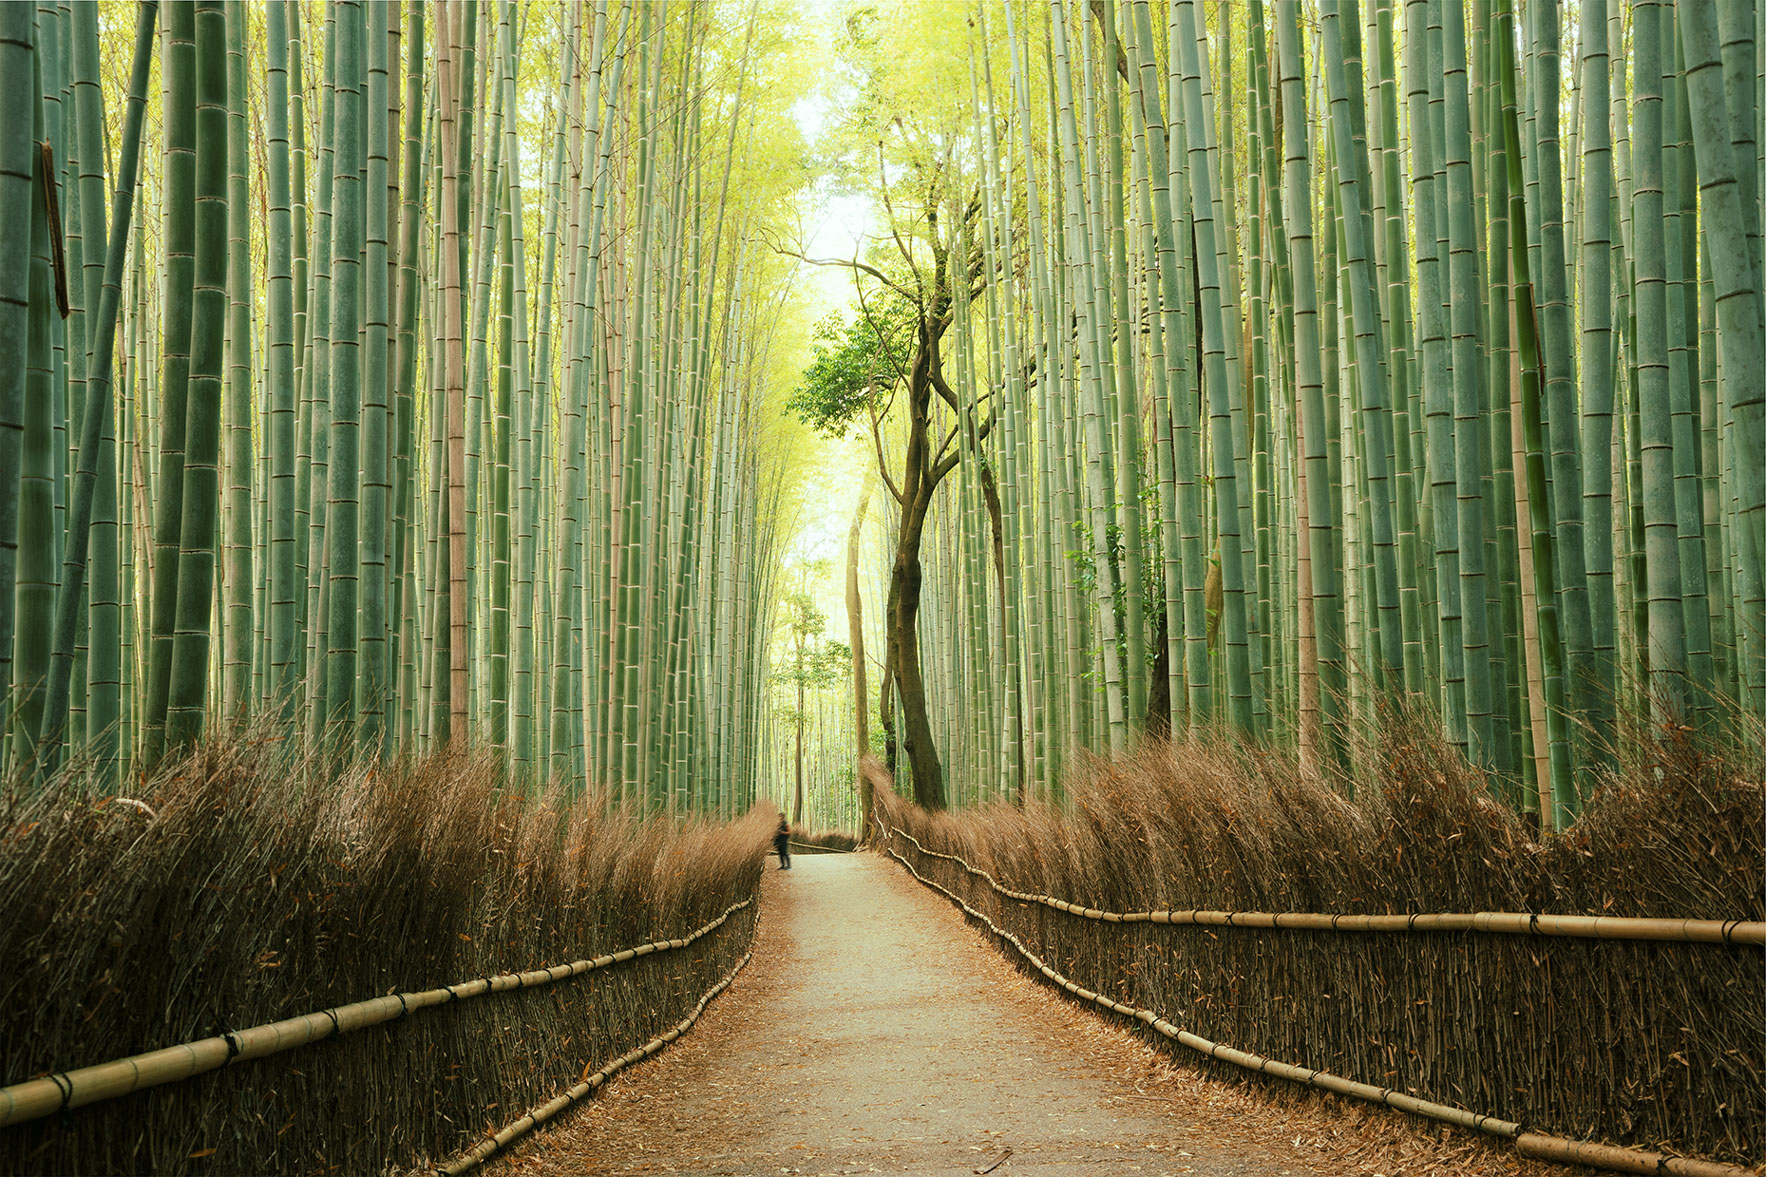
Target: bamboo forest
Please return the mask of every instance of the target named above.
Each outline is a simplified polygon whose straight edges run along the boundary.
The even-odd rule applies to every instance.
[[[1766,1167],[1766,5],[1762,0],[0,0],[0,1173],[1014,1173],[1759,1175]]]

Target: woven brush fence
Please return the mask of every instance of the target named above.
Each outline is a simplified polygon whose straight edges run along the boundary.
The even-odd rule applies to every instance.
[[[658,951],[527,988],[500,974],[569,964],[657,940],[686,937],[755,893],[772,824],[759,812],[728,826],[644,820],[589,800],[519,796],[498,787],[507,778],[492,761],[455,758],[343,774],[304,788],[271,742],[208,745],[125,800],[79,796],[77,777],[0,805],[0,1086],[386,995],[444,987],[500,990],[469,1000],[450,1000],[342,1035],[0,1130],[0,1172],[376,1172],[446,1158],[577,1081],[581,1074],[672,1029],[748,952],[758,911],[751,902],[683,949]]]
[[[804,827],[793,825],[790,830],[790,844],[793,851],[842,853],[856,850],[859,839],[853,834],[839,829],[823,829],[811,830]]]
[[[1412,743],[1392,751],[1372,788],[1364,781],[1352,801],[1302,776],[1284,756],[1217,747],[1153,745],[1123,763],[1094,766],[1063,809],[992,807],[955,815],[927,813],[879,787],[876,805],[892,851],[1077,984],[1223,1045],[1513,1122],[1528,1131],[1752,1165],[1766,1153],[1766,972],[1758,945],[1702,943],[1590,939],[1468,930],[1366,931],[1101,920],[1003,896],[977,870],[1006,888],[1114,913],[1206,909],[1229,912],[1367,914],[1510,912],[1761,922],[1764,793],[1759,770],[1689,753],[1635,767],[1603,790],[1568,834],[1543,843],[1441,751]],[[1224,1077],[1246,1072],[1202,1059]],[[1200,1057],[1156,1037],[1187,1062]]]

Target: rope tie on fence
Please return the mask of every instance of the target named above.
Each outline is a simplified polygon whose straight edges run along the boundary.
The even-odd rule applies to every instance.
[[[1512,1141],[1522,1155],[1583,1164],[1620,1172],[1658,1172],[1690,1177],[1755,1177],[1759,1171],[1725,1163],[1667,1156],[1647,1151],[1567,1139],[1528,1131],[1525,1125],[1359,1082],[1330,1072],[1289,1064],[1217,1043],[1176,1026],[1152,1010],[1129,1006],[1083,987],[1050,966],[1015,934],[1001,927],[954,892],[921,874],[911,862],[885,844],[885,851],[927,887],[944,895],[965,913],[1010,945],[1049,981],[1075,997],[1143,1023],[1164,1036],[1209,1057],[1245,1069],[1290,1080]],[[897,833],[925,854],[954,861],[1010,897],[1055,906],[1060,902],[1047,897],[1010,894],[988,875],[954,856],[924,849],[913,836],[875,819],[886,839]],[[1138,913],[1151,917],[1162,913]]]
[[[205,1073],[237,1060],[261,1058],[366,1027],[401,1019],[428,1007],[527,987],[526,975],[500,974],[509,980],[500,986],[495,975],[418,992],[401,992],[302,1015],[18,1083],[0,1088],[0,1128]],[[650,953],[685,947],[723,926],[731,915],[754,904],[752,896],[730,905],[720,915],[684,938],[654,942],[593,959],[575,961],[560,974],[533,974],[533,985],[572,977]],[[326,1034],[317,1020],[322,1016],[331,1022],[331,1034]]]

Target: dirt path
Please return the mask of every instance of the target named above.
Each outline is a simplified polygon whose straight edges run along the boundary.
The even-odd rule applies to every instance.
[[[907,877],[892,861],[863,855],[798,855],[793,872],[768,871],[755,959],[688,1036],[492,1167],[500,1174],[967,1174],[992,1169],[997,1176],[1129,1173],[1251,1177],[1346,1173],[1489,1172],[1485,1150],[1455,1149],[1452,1167],[1363,1163],[1367,1143],[1339,1139],[1351,1115],[1334,1110],[1321,1127],[1316,1111],[1290,1120],[1235,1088],[1175,1073],[1147,1047],[1010,968],[949,905]],[[1414,1140],[1386,1154],[1414,1152]]]

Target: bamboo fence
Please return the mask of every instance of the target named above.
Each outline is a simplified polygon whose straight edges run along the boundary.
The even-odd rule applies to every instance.
[[[1259,1074],[1270,1075],[1515,1142],[1521,1154],[1626,1173],[1668,1173],[1694,1177],[1755,1177],[1760,1169],[1529,1132],[1519,1123],[1427,1100],[1386,1087],[1359,1082],[1330,1072],[1287,1063],[1221,1044],[1184,1029],[1149,1009],[1132,1006],[1080,985],[1051,966],[1016,935],[1003,928],[951,890],[925,876],[897,851],[885,850],[921,883],[945,896],[970,917],[1009,944],[1046,979],[1074,997],[1136,1021],[1167,1038],[1211,1058]],[[885,840],[899,834],[923,853],[968,865],[958,857],[924,850],[914,838],[879,821]]]
[[[1638,940],[1766,947],[1766,921],[1616,917],[1514,912],[1380,914],[1184,910],[1108,911],[1037,893],[1016,890],[999,882],[991,873],[973,866],[960,856],[928,849],[906,831],[888,828],[887,833],[904,838],[922,854],[954,863],[970,875],[983,880],[995,893],[1017,901],[1039,904],[1065,913],[1100,922],[1122,924],[1142,923],[1259,929],[1294,929],[1349,932],[1420,932],[1465,931],[1604,940]]]
[[[291,799],[275,744],[213,744],[139,786],[140,804],[27,793],[0,811],[6,851],[0,864],[0,1026],[0,1172],[382,1172],[449,1155],[581,1073],[666,1031],[748,950],[757,909],[752,900],[776,813],[723,824],[651,820],[562,791],[514,791],[494,757],[458,758],[394,765],[356,765]]]
[[[436,1172],[447,1177],[455,1177],[475,1167],[603,1086],[618,1072],[657,1053],[689,1031],[712,1001],[731,985],[736,977],[753,957],[749,950],[734,967],[703,995],[689,1015],[668,1031],[621,1055],[543,1105],[535,1108],[437,1168]]]
[[[397,993],[322,1010],[84,1067],[0,1088],[0,1128],[123,1096],[150,1087],[173,1083],[224,1067],[303,1047],[372,1026],[402,1019],[430,1008],[475,998],[547,985],[655,953],[679,950],[722,927],[733,913],[753,906],[753,896],[730,905],[721,915],[682,938],[653,941],[588,959],[515,973],[505,973],[421,991]]]
[[[1156,746],[1071,783],[1068,805],[993,806],[961,814],[928,812],[899,799],[876,772],[877,828],[926,877],[974,908],[1086,993],[1197,1028],[1246,1057],[1204,1050],[1222,1063],[1278,1059],[1377,1084],[1405,1101],[1423,1099],[1534,1133],[1729,1164],[1756,1164],[1766,1152],[1766,992],[1759,778],[1736,764],[1692,758],[1654,762],[1610,783],[1569,833],[1542,841],[1476,781],[1422,745],[1393,747],[1381,778],[1359,781],[1353,798],[1293,771],[1290,759],[1240,750]],[[1259,1073],[1299,1076],[1256,1063]]]

